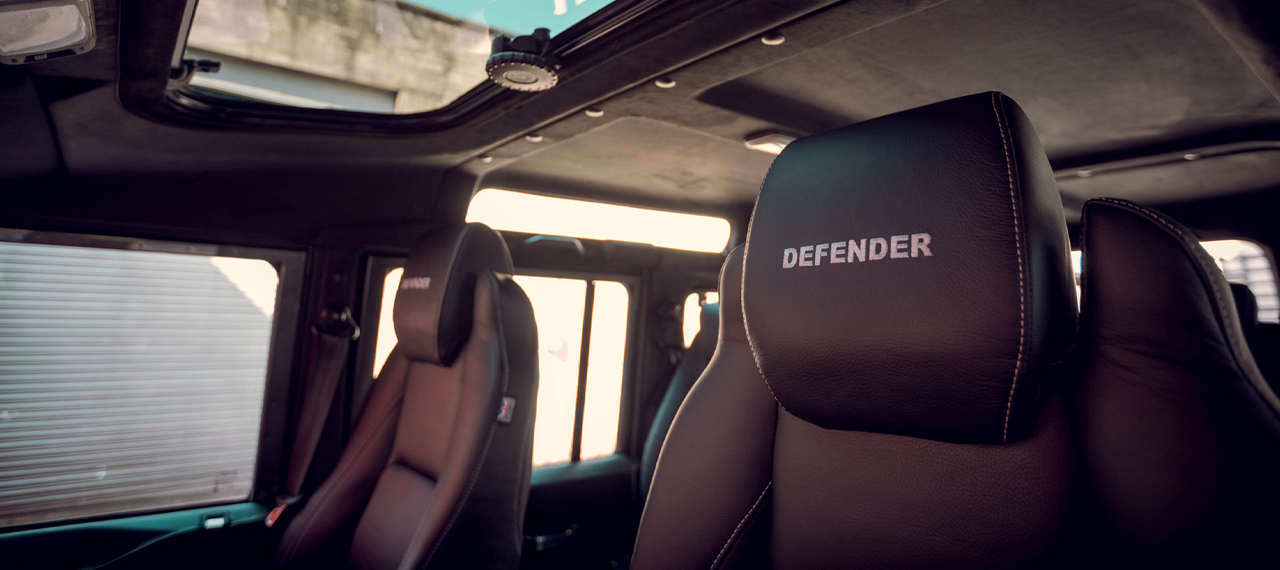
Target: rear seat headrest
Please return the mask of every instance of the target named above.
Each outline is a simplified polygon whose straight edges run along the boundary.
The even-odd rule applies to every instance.
[[[1027,117],[1013,101],[999,93],[983,93],[891,115],[795,141],[775,160],[760,192],[747,239],[742,288],[745,325],[760,370],[778,401],[792,414],[824,428],[880,432],[956,442],[992,443],[1016,440],[1032,423],[1045,367],[1066,357],[1075,328],[1076,311],[1065,219],[1052,170]]]
[[[407,259],[395,301],[393,319],[398,341],[397,348],[411,360],[450,366],[471,332],[476,278],[484,270],[506,274],[513,273],[513,262],[505,243],[498,233],[482,224],[474,223],[441,228],[428,233],[412,251]]]

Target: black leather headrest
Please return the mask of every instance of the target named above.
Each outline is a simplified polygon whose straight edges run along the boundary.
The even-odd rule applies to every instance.
[[[1258,306],[1256,297],[1248,285],[1237,283],[1230,283],[1230,289],[1238,312],[1241,328],[1247,333],[1251,333],[1258,328]]]
[[[899,113],[795,141],[776,159],[762,187],[748,234],[743,280],[743,310],[747,332],[760,370],[777,399],[791,414],[825,428],[881,432],[958,442],[1002,442],[1017,439],[1032,423],[1045,367],[1066,357],[1075,328],[1076,309],[1064,215],[1050,165],[1024,112],[1000,93],[984,93]]]
[[[513,273],[513,263],[505,243],[499,234],[482,224],[473,223],[437,229],[427,234],[408,257],[396,297],[393,316],[398,341],[397,348],[410,360],[450,366],[470,334],[472,322],[476,277],[484,270],[506,274]]]

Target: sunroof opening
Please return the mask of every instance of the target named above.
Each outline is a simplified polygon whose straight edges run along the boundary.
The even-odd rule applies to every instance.
[[[605,0],[200,0],[192,22],[185,57],[218,60],[222,66],[214,73],[197,73],[191,81],[192,88],[217,95],[296,107],[338,109],[390,114],[418,113],[443,108],[488,78],[485,70],[493,35],[526,36],[541,26],[549,29],[553,37],[612,3]]]
[[[536,234],[645,243],[660,247],[712,253],[722,252],[727,246],[731,231],[730,222],[721,218],[529,194],[489,188],[476,193],[469,206],[465,221],[484,223],[494,229]]]

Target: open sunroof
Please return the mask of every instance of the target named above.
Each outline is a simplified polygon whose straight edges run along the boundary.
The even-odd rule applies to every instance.
[[[190,27],[185,57],[216,60],[222,63],[217,73],[197,73],[189,83],[196,89],[220,95],[295,107],[349,110],[389,114],[419,113],[443,108],[487,79],[485,68],[493,35],[526,35],[541,27],[549,28],[553,37],[612,3],[601,0],[200,0]]]

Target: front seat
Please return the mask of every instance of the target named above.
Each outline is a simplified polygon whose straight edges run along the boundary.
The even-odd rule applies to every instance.
[[[1148,207],[1112,198],[1087,201],[1083,211],[1083,293],[1080,354],[1087,371],[1079,396],[1078,412],[1083,456],[1097,518],[1086,526],[1097,531],[1091,539],[1098,559],[1089,564],[1193,567],[1256,567],[1276,565],[1274,544],[1280,530],[1280,401],[1259,371],[1247,343],[1230,287],[1219,268],[1187,228]]]
[[[529,487],[537,377],[536,329],[531,303],[512,277],[513,265],[504,241],[496,232],[478,223],[444,228],[428,234],[407,259],[394,306],[394,323],[398,340],[370,394],[349,441],[333,471],[286,530],[279,549],[279,560],[292,567],[350,566],[362,569],[475,568],[516,569],[523,540],[522,524]]]
[[[675,371],[653,420],[644,445],[640,468],[640,496],[646,496],[652,479],[662,445],[678,410],[687,394],[708,364],[717,344],[718,304],[700,304],[700,328],[685,351],[679,365]]]
[[[761,189],[744,249],[730,254],[721,276],[721,338],[710,364],[681,406],[661,453],[634,549],[633,569],[1011,567],[1029,562],[1046,552],[1064,524],[1071,492],[1074,453],[1070,430],[1054,381],[1075,332],[1076,307],[1065,222],[1052,171],[1027,119],[1015,103],[999,93],[986,93],[930,105],[799,140],[777,157]]]

